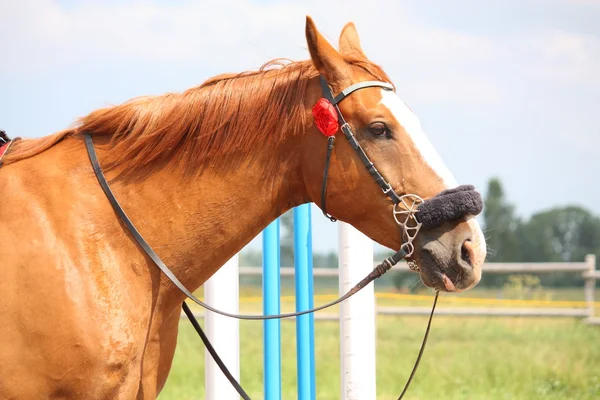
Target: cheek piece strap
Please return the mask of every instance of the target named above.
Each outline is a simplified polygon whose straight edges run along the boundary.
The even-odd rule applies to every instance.
[[[360,145],[350,126],[346,121],[339,107],[339,103],[353,92],[361,89],[373,87],[379,87],[385,90],[393,90],[393,86],[389,83],[376,81],[365,81],[354,84],[345,89],[335,97],[325,78],[321,74],[320,81],[323,97],[329,101],[335,108],[338,118],[338,123],[342,132],[361,161],[380,188],[391,199],[394,204],[400,203],[400,196],[396,193],[392,187],[379,172]],[[326,191],[330,160],[334,146],[335,140],[335,135],[329,137],[322,183],[321,198],[321,208],[324,215],[334,223],[337,219],[328,214],[326,210]]]

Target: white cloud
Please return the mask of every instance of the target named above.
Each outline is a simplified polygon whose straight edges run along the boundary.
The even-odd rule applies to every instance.
[[[452,99],[457,102],[476,102],[478,107],[495,106],[507,101],[512,95],[506,85],[512,74],[533,81],[548,80],[548,84],[600,82],[600,41],[594,37],[559,31],[535,32],[515,37],[507,36],[493,37],[461,33],[430,26],[420,20],[409,8],[395,2],[349,0],[342,3],[310,0],[302,2],[255,2],[247,0],[222,0],[219,4],[196,1],[179,1],[171,4],[146,1],[108,2],[85,1],[67,7],[53,0],[23,0],[2,7],[0,14],[0,46],[6,56],[0,66],[0,73],[23,78],[36,75],[51,76],[54,71],[75,66],[128,64],[143,67],[149,63],[161,63],[174,70],[187,66],[220,71],[237,71],[254,68],[271,58],[282,57],[300,59],[308,57],[304,36],[304,16],[309,13],[316,21],[318,26],[335,45],[342,25],[351,20],[356,23],[368,54],[377,62],[381,63],[412,102],[443,102]],[[511,59],[515,62],[514,72],[508,72],[505,67],[511,64]]]
[[[559,79],[565,83],[580,84],[600,84],[600,40],[587,35],[556,31],[548,34],[541,38],[539,47],[536,49],[541,52],[541,57],[544,62],[539,68],[538,72],[542,73],[544,77],[551,79]]]
[[[309,14],[335,45],[342,25],[351,20],[356,22],[366,48],[375,61],[382,63],[397,81],[403,78],[397,72],[410,73],[430,67],[433,75],[441,63],[448,66],[448,73],[459,75],[460,87],[446,89],[454,92],[471,84],[468,71],[464,70],[464,64],[470,61],[475,65],[485,54],[492,58],[493,52],[488,40],[429,28],[415,23],[408,10],[391,2],[374,2],[350,1],[339,4],[311,0],[301,3],[257,3],[241,0],[224,0],[218,5],[201,2],[178,2],[174,4],[143,2],[106,3],[84,2],[67,8],[49,0],[25,0],[6,7],[0,15],[0,46],[9,56],[0,66],[1,73],[19,76],[49,72],[74,65],[90,63],[167,63],[175,66],[187,64],[219,66],[228,71],[253,68],[269,59],[277,57],[304,58],[308,57],[304,36],[304,15]],[[492,81],[484,82],[479,78],[473,82],[473,89],[463,92],[476,95],[480,86],[493,86]],[[428,82],[424,98],[431,98],[437,92],[434,80]],[[440,99],[449,95],[440,91]]]
[[[564,0],[565,3],[571,5],[575,4],[578,5],[589,6],[593,6],[600,7],[600,0]]]

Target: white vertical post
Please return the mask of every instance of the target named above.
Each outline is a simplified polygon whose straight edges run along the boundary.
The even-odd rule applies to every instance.
[[[340,304],[340,322],[341,400],[376,400],[376,341],[374,284],[371,283],[349,299]],[[344,294],[369,273],[373,268],[373,245],[371,240],[349,224],[339,222],[339,288],[340,294]]]
[[[593,318],[595,309],[594,304],[595,280],[594,275],[596,271],[596,256],[593,254],[589,254],[584,258],[588,268],[587,273],[583,275],[586,276],[584,286],[584,290],[585,300],[588,306],[589,313],[588,318]]]
[[[227,317],[206,310],[205,318],[206,334],[217,352],[233,376],[239,381],[240,370],[239,359],[239,320]],[[227,312],[239,314],[239,258],[237,253],[204,284],[204,293],[206,302],[216,308]],[[205,349],[205,400],[238,400],[239,396],[212,358],[210,354]]]

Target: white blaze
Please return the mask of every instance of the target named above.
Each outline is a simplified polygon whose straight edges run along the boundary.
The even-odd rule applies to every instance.
[[[388,108],[389,110],[406,132],[419,152],[424,161],[442,180],[446,188],[455,188],[458,184],[452,173],[447,167],[429,140],[423,130],[419,119],[408,107],[397,94],[391,91],[382,89],[382,99],[380,104]],[[486,253],[486,243],[484,235],[476,218],[470,217],[467,222],[473,234],[473,240],[477,253],[481,259],[476,261],[480,266]]]
[[[387,108],[401,125],[409,136],[425,162],[442,180],[446,188],[453,188],[459,185],[456,180],[439,155],[427,137],[423,130],[419,119],[408,107],[397,94],[392,91],[381,89],[382,97],[381,104]]]

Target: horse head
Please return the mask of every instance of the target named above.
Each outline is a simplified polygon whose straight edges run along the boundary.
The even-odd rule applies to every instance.
[[[361,82],[375,81],[388,83],[388,87],[374,85],[354,90],[336,105],[357,142],[373,165],[398,196],[413,195],[412,201],[428,200],[449,189],[455,188],[458,184],[426,136],[418,118],[397,94],[385,72],[367,59],[354,24],[350,23],[343,28],[339,40],[339,50],[335,49],[317,29],[312,19],[307,16],[306,37],[312,62],[322,80],[326,82],[334,96]],[[381,245],[398,251],[407,239],[394,217],[394,204],[373,177],[350,140],[346,140],[339,129],[335,134],[335,148],[331,153],[326,192],[326,211],[336,218],[352,225]],[[474,287],[481,279],[481,268],[486,256],[486,242],[475,215],[463,215],[432,227],[421,227],[413,242],[414,249],[408,260],[417,264],[420,277],[425,285],[443,291],[460,291]],[[303,178],[311,201],[321,205],[322,180],[328,140],[314,123],[307,130],[312,139],[303,141]],[[309,108],[324,96],[316,78],[309,92]]]

